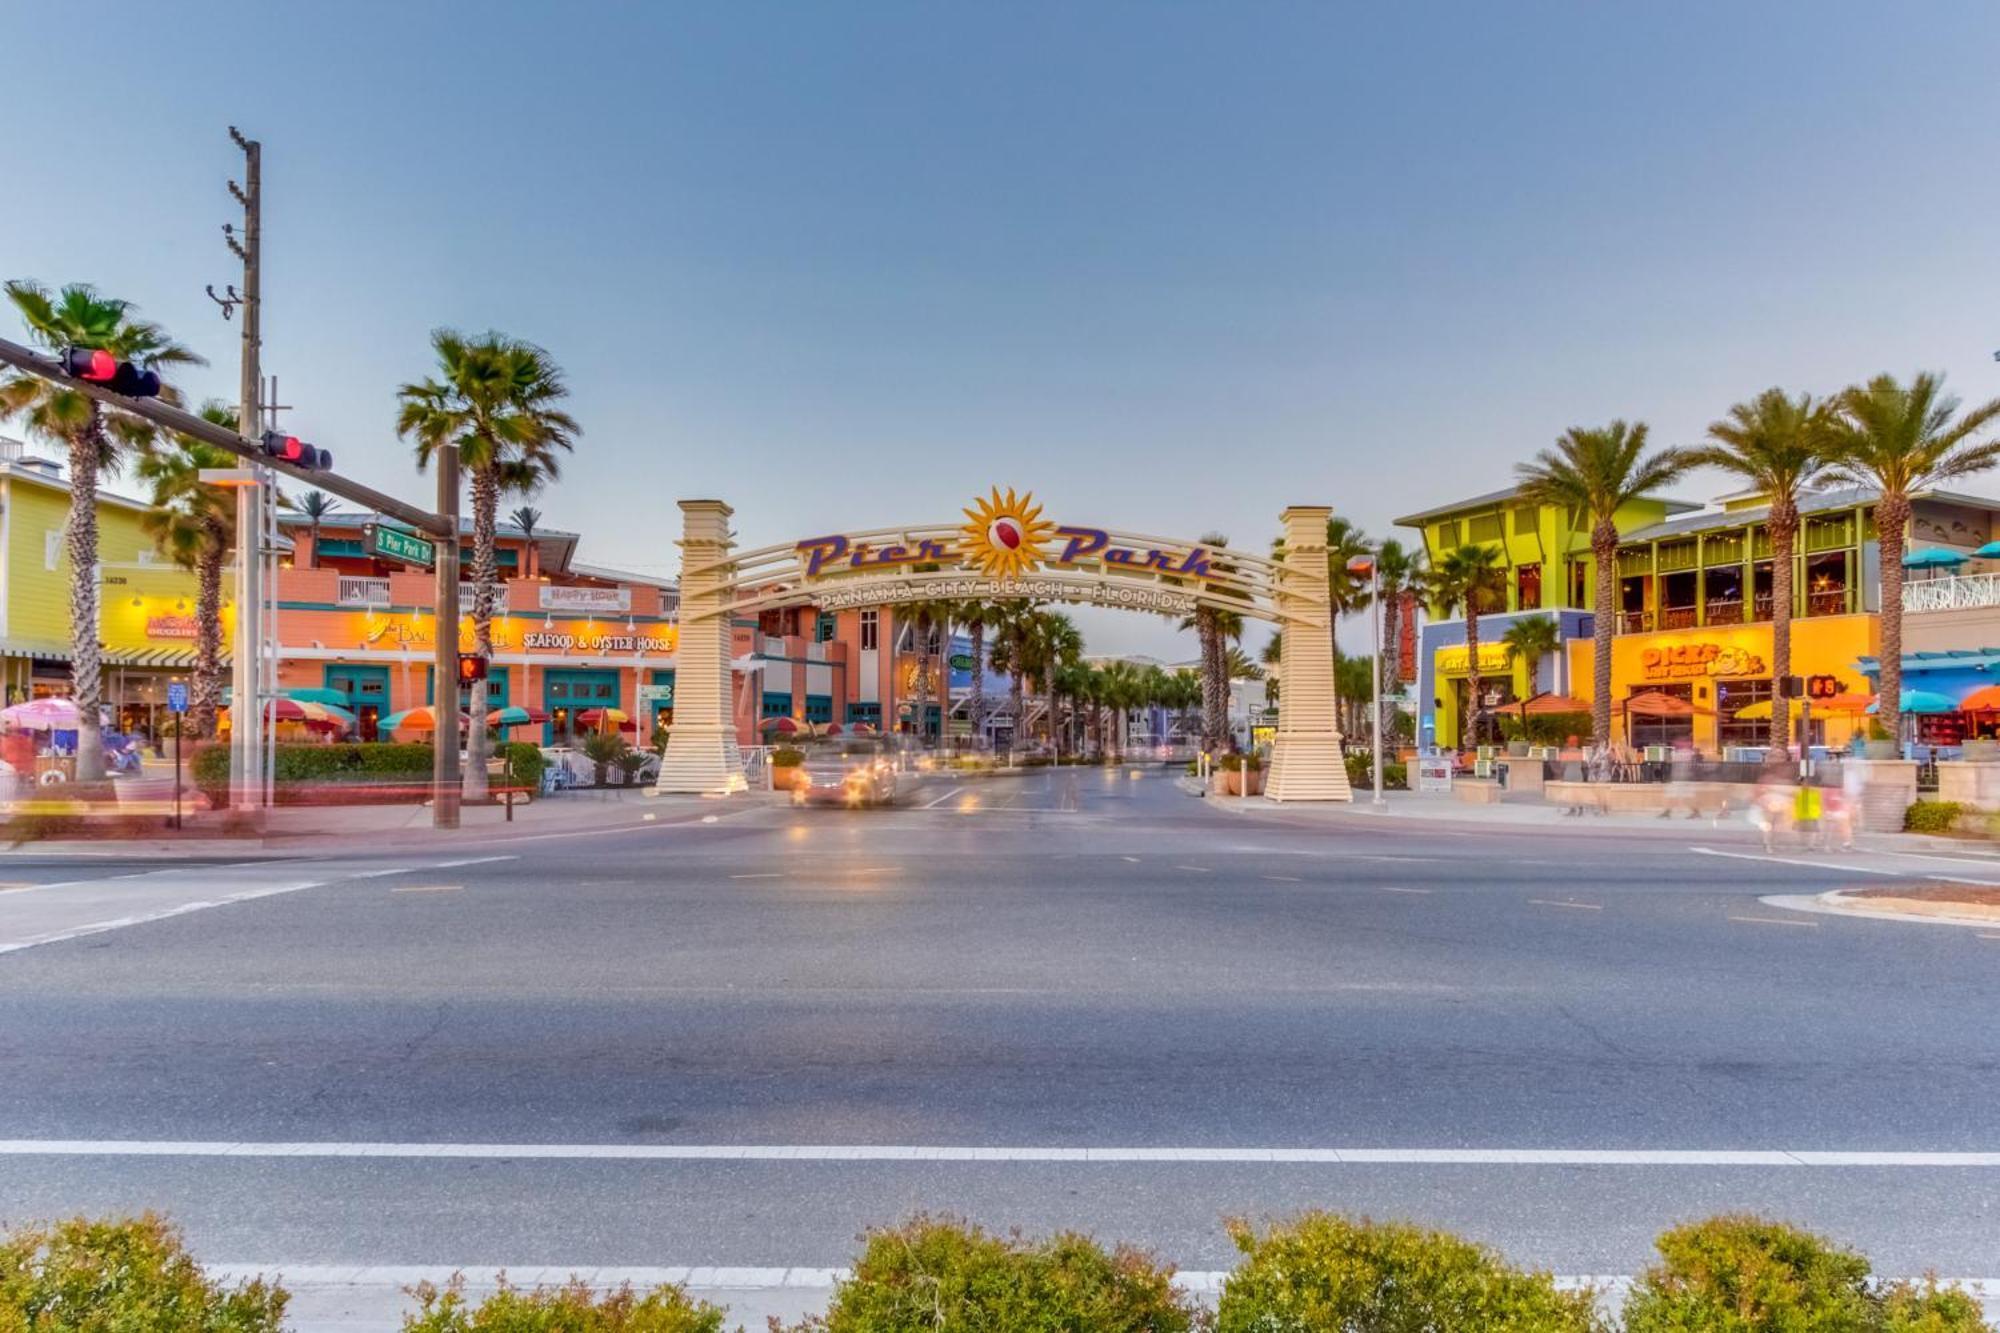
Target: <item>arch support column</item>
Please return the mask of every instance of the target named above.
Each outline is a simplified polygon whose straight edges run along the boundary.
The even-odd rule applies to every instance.
[[[735,590],[734,568],[727,563],[734,546],[729,529],[731,507],[717,500],[681,500],[683,519],[680,631],[676,656],[674,719],[654,790],[658,793],[726,794],[747,789],[730,708],[731,607]]]
[[[1264,795],[1274,801],[1349,801],[1353,799],[1345,768],[1335,706],[1332,637],[1334,627],[1327,562],[1326,528],[1332,509],[1321,506],[1292,506],[1282,513],[1284,557],[1277,582],[1278,609],[1281,613],[1279,721]]]

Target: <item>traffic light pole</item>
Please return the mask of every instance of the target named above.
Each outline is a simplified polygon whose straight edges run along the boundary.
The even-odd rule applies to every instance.
[[[460,823],[461,787],[457,716],[457,654],[459,638],[459,452],[456,444],[447,444],[436,452],[438,516],[448,525],[449,533],[436,545],[435,636],[432,701],[434,727],[433,824],[435,828],[457,828]]]
[[[258,469],[259,482],[236,487],[236,539],[237,555],[230,765],[231,800],[239,811],[262,808],[266,788],[264,768],[263,571],[267,473]],[[230,182],[230,191],[242,206],[244,222],[241,240],[225,229],[229,247],[243,263],[242,320],[238,433],[248,440],[262,435],[261,390],[261,144],[246,138],[232,125],[229,136],[245,155],[244,183]]]

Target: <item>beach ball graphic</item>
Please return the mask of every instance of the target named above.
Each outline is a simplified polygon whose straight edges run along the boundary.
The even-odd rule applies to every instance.
[[[1001,516],[992,521],[988,529],[988,539],[995,547],[1010,551],[1018,550],[1023,543],[1024,535],[1019,521],[1011,516]]]

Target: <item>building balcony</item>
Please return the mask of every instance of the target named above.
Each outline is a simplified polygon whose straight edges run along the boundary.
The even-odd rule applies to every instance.
[[[1660,615],[1660,627],[1664,630],[1673,630],[1695,628],[1698,619],[1697,608],[1692,606],[1662,608]]]
[[[1901,600],[1904,613],[1922,613],[1992,608],[2000,605],[2000,574],[1983,573],[1912,581],[1904,583]]]
[[[390,580],[385,577],[372,577],[340,575],[337,582],[335,602],[342,607],[386,607],[390,605]]]

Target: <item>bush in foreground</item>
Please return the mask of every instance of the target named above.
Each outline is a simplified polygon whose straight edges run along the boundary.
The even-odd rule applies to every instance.
[[[149,1213],[137,1219],[90,1220],[81,1218],[13,1231],[0,1238],[0,1330],[15,1333],[272,1333],[281,1331],[288,1294],[281,1288],[257,1280],[229,1291],[207,1280],[184,1246],[178,1231]]]
[[[1667,1231],[1655,1242],[1664,1262],[1641,1276],[1624,1308],[1626,1333],[1934,1333],[1972,1333],[1988,1329],[1976,1302],[1959,1291],[1901,1283],[1878,1290],[1870,1284],[1868,1260],[1806,1231],[1757,1217],[1723,1216]]]
[[[465,1300],[462,1277],[442,1289],[426,1282],[411,1290],[420,1307],[416,1313],[404,1316],[403,1333],[723,1333],[723,1309],[690,1299],[680,1287],[662,1286],[640,1295],[628,1285],[601,1294],[576,1279],[565,1285],[524,1290],[504,1285],[475,1306]]]
[[[1907,808],[1905,814],[1905,831],[1925,833],[1942,833],[1952,831],[1957,820],[1964,811],[1960,803],[1940,800],[1919,800]]]
[[[1515,1270],[1489,1251],[1451,1235],[1402,1224],[1383,1224],[1314,1212],[1260,1232],[1245,1223],[1232,1223],[1231,1233],[1246,1260],[1225,1280],[1215,1318],[1216,1333],[1318,1333],[1322,1330],[1347,1330],[1353,1333],[1596,1333],[1604,1327],[1591,1292],[1559,1292],[1548,1274]]]
[[[1199,1326],[1194,1308],[1171,1284],[1172,1268],[1126,1246],[1109,1252],[1088,1237],[1064,1232],[1042,1241],[996,1236],[960,1221],[919,1217],[900,1227],[869,1232],[851,1277],[838,1285],[826,1315],[798,1325],[793,1333],[1059,1333],[1184,1333]]]

